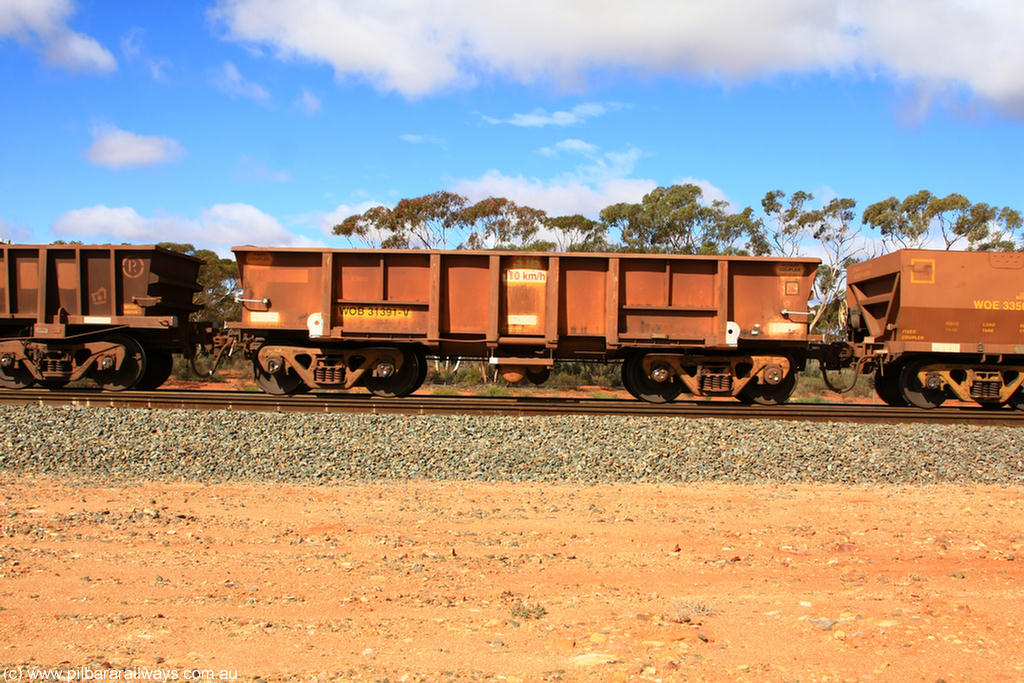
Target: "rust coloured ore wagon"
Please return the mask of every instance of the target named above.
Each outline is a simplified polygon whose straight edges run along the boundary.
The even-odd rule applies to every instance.
[[[848,267],[846,301],[850,316],[848,325],[854,356],[869,362],[874,369],[877,394],[887,403],[933,408],[950,396],[996,408],[1010,401],[1020,407],[1024,400],[1024,253],[902,250]]]
[[[235,247],[243,292],[243,320],[235,326],[241,332],[259,384],[267,392],[285,394],[310,389],[350,388],[361,384],[379,396],[400,396],[413,392],[425,379],[425,354],[481,358],[498,367],[507,380],[543,381],[556,360],[622,360],[623,383],[634,396],[653,402],[670,401],[684,391],[701,396],[736,396],[742,400],[772,403],[786,400],[808,353],[808,301],[818,262],[814,259],[771,259],[747,257],[505,252],[284,249]]]
[[[190,342],[189,313],[200,308],[191,302],[198,289],[197,276],[201,260],[154,246],[120,245],[0,245],[0,386],[19,389],[37,383],[56,388],[83,377],[93,378],[103,389],[154,388],[168,378],[172,367],[172,353],[186,350]]]

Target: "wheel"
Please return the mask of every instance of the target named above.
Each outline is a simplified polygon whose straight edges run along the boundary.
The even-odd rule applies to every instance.
[[[1024,410],[1024,389],[1016,391],[1009,401],[1010,406],[1018,410]]]
[[[35,378],[27,368],[20,362],[14,361],[12,365],[8,367],[4,367],[0,366],[0,387],[11,389],[21,389],[29,387],[35,382]]]
[[[943,403],[946,397],[944,389],[931,389],[922,385],[917,378],[917,373],[931,362],[927,359],[923,359],[910,362],[901,370],[899,383],[904,399],[911,405],[926,409],[938,408]]]
[[[255,382],[266,393],[274,395],[294,395],[308,389],[300,377],[291,370],[283,370],[276,374],[265,371],[260,365],[255,359],[253,363]]]
[[[406,396],[418,389],[425,377],[426,362],[425,357],[421,352],[406,350],[402,350],[403,360],[401,368],[388,377],[384,378],[368,377],[365,381],[365,385],[372,394],[385,398],[396,398]]]
[[[989,410],[996,410],[1001,408],[1009,403],[1009,401],[1003,402],[997,401],[978,401],[979,405],[984,409]]]
[[[658,383],[649,377],[643,367],[643,354],[637,354],[624,359],[622,366],[622,377],[623,385],[631,395],[638,399],[653,403],[664,403],[671,402],[682,392],[684,385],[675,377],[668,381]]]
[[[170,376],[173,370],[173,353],[163,349],[150,349],[147,353],[148,364],[143,376],[136,385],[137,390],[154,390],[163,384]]]
[[[890,406],[899,407],[903,407],[909,405],[903,396],[900,386],[900,368],[896,365],[890,365],[885,368],[885,374],[882,374],[882,369],[876,369],[874,377],[875,392],[883,402]]]
[[[91,377],[99,384],[102,389],[110,391],[122,391],[136,386],[145,373],[147,366],[147,359],[145,351],[139,342],[130,336],[122,335],[113,335],[103,340],[104,341],[125,347],[125,356],[119,368],[107,370],[93,368],[90,372]]]
[[[531,370],[527,372],[527,377],[528,381],[535,385],[540,385],[547,381],[550,375],[550,371],[547,367],[535,370]]]
[[[757,382],[750,382],[742,389],[737,397],[742,403],[756,403],[762,405],[778,405],[786,402],[792,394],[795,388],[797,379],[797,373],[792,371],[775,385]]]

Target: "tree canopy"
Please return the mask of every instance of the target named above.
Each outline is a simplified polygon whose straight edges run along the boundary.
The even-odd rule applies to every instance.
[[[954,193],[941,198],[924,189],[901,200],[893,196],[870,205],[863,211],[862,222],[878,230],[887,248],[902,248],[921,247],[939,238],[945,249],[964,248],[971,250],[1014,250],[1020,246],[1015,235],[1022,227],[1021,213],[1009,207],[995,207],[985,203],[972,203],[963,195]]]
[[[725,201],[705,198],[703,190],[694,183],[655,188],[636,203],[617,203],[604,207],[596,220],[582,215],[549,216],[543,211],[502,198],[488,198],[475,203],[460,195],[444,191],[401,201],[392,209],[378,205],[335,226],[333,233],[361,241],[366,247],[441,248],[646,252],[681,254],[772,255],[787,257],[813,255],[823,259],[814,288],[815,314],[811,322],[812,329],[827,330],[838,327],[839,309],[845,288],[846,266],[897,248],[964,248],[974,250],[1022,250],[1022,214],[1011,208],[972,202],[958,193],[939,198],[925,189],[904,198],[890,197],[865,207],[857,223],[856,199],[836,196],[820,202],[808,191],[799,190],[789,195],[778,189],[767,192],[761,201],[760,214],[748,207],[736,211]],[[866,232],[860,226],[867,226],[878,233]]]
[[[709,203],[704,200],[702,189],[698,185],[687,184],[657,188],[647,193],[638,204],[620,203],[611,205],[601,211],[600,218],[603,223],[620,232],[623,248],[630,251],[684,254],[768,254],[769,246],[764,236],[762,222],[749,207],[738,213],[730,212],[727,201],[715,200]]]

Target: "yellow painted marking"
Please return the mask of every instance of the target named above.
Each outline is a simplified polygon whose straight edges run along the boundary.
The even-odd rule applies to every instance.
[[[123,303],[123,310],[125,315],[142,315],[143,311],[142,307],[136,304],[132,303]]]
[[[526,326],[535,326],[538,322],[538,315],[520,315],[510,314],[507,321],[509,325]]]
[[[934,284],[935,278],[935,259],[911,259],[910,265],[911,271],[911,284]]]
[[[406,319],[410,317],[412,312],[410,308],[406,307],[366,305],[341,305],[341,313],[344,319],[376,320],[397,319]]]
[[[547,271],[542,269],[522,268],[509,268],[504,273],[504,281],[508,283],[521,284],[544,284],[547,280]]]
[[[804,266],[800,264],[792,264],[783,263],[775,265],[775,271],[777,275],[804,275]]]
[[[265,311],[250,311],[248,312],[250,323],[273,324],[280,324],[280,312],[275,311],[271,312]]]
[[[247,264],[244,271],[244,278],[255,277],[255,273],[260,273],[259,281],[271,283],[305,283],[309,282],[310,274],[310,269],[302,267],[290,267]]]

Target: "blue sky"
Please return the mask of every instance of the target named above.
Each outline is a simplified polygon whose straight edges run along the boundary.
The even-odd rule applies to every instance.
[[[333,224],[372,205],[446,189],[477,199],[500,195],[559,215],[578,212],[593,216],[608,203],[638,200],[655,186],[692,181],[738,208],[755,206],[769,189],[854,197],[860,208],[891,195],[961,192],[974,201],[1024,209],[1024,10],[1019,1],[971,3],[948,0],[902,0],[898,3],[807,0],[632,1],[438,0],[434,2],[217,0],[167,3],[107,0],[0,0],[0,236],[20,242],[185,241],[225,252],[232,243],[350,246],[328,232]]]

